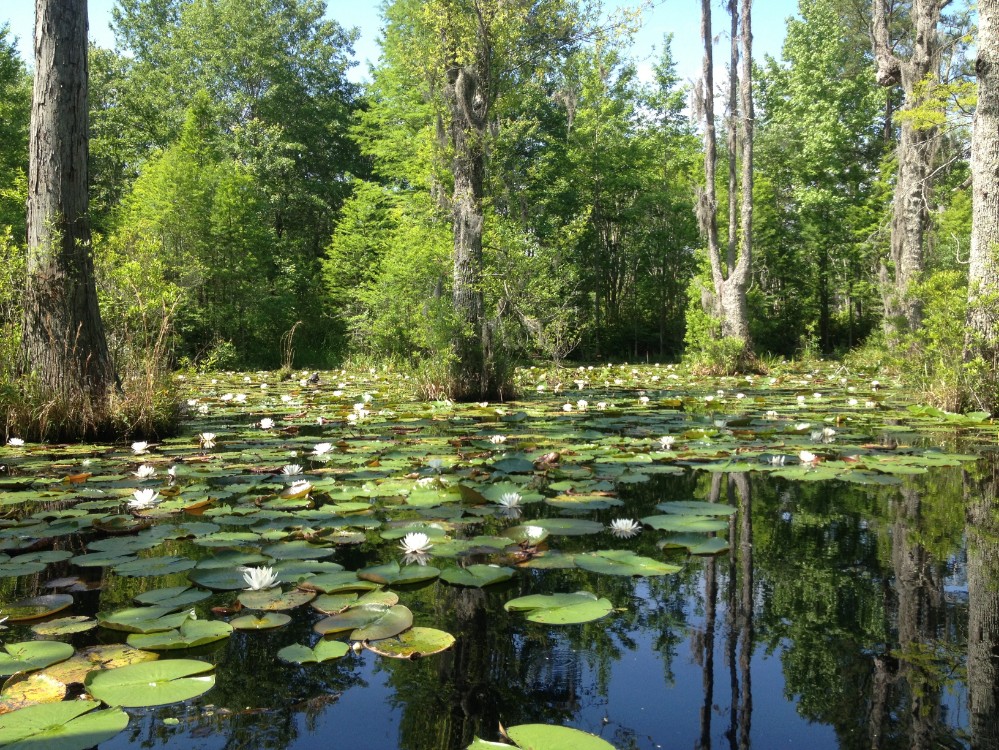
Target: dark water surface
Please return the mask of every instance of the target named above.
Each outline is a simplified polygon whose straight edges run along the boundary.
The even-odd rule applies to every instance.
[[[656,549],[659,536],[647,530],[634,539],[605,544],[683,563],[681,573],[657,578],[602,576],[579,570],[521,570],[511,582],[476,590],[437,582],[398,590],[419,624],[446,629],[458,638],[453,650],[417,661],[389,660],[368,652],[305,668],[282,663],[274,655],[284,644],[309,641],[317,612],[300,607],[291,626],[268,632],[237,632],[224,641],[183,655],[218,663],[216,688],[193,704],[131,711],[130,726],[101,750],[139,747],[457,750],[474,738],[498,740],[498,726],[534,722],[565,724],[599,735],[619,748],[808,748],[998,748],[999,522],[997,467],[984,461],[963,469],[935,469],[900,486],[871,487],[835,482],[793,482],[752,474],[689,473],[679,477],[659,477],[622,495],[626,507],[589,515],[597,520],[648,515],[663,500],[710,499],[738,507],[727,532],[730,550],[712,558]],[[600,621],[559,628],[528,623],[521,614],[504,612],[502,603],[521,594],[584,590],[606,597],[622,610]],[[558,537],[556,546],[565,551],[593,549],[593,538]],[[333,559],[351,568],[365,564],[366,550],[356,548]]]

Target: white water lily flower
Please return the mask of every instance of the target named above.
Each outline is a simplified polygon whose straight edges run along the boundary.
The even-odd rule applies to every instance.
[[[574,409],[571,403],[566,403],[562,406],[562,410],[566,412],[570,412]]]
[[[150,464],[144,464],[139,466],[133,475],[140,479],[145,479],[153,477],[156,473],[156,469]]]
[[[507,436],[497,434],[490,437],[490,442],[494,444],[501,444],[507,442]]]
[[[640,405],[646,405],[650,402],[648,401],[650,400],[648,396],[641,396],[638,400]]]
[[[7,445],[11,447],[20,447],[24,446],[25,442],[22,438],[16,437],[12,437],[8,439]]]
[[[848,405],[852,407],[854,407],[858,405],[858,400],[855,398],[852,398],[848,399]]]
[[[209,449],[215,446],[215,441],[217,437],[216,433],[204,432],[197,435],[202,448]]]
[[[260,420],[259,425],[261,429],[268,430],[274,427],[274,423],[273,419],[265,417]]]
[[[610,528],[611,532],[615,537],[624,538],[628,538],[636,535],[640,532],[641,528],[639,523],[632,519],[615,519],[611,521]]]
[[[282,467],[282,474],[289,476],[294,476],[302,473],[302,466],[295,464],[289,464]]]
[[[209,404],[200,404],[198,407],[199,414],[203,415],[207,415],[210,410]]]
[[[300,480],[294,482],[287,488],[286,492],[290,495],[310,491],[313,486],[308,480]]]
[[[503,493],[499,499],[499,504],[507,508],[513,508],[519,506],[522,499],[521,495],[516,492]]]
[[[241,393],[234,395],[234,400],[238,403],[245,403],[247,399],[246,394]]]
[[[576,405],[579,410],[584,411],[588,408],[588,403],[585,399],[581,399],[577,401]]]
[[[776,410],[767,410],[769,411],[765,412],[765,417],[769,419],[774,419],[778,418],[779,414]]]
[[[281,401],[285,403],[288,403],[292,401],[292,396],[291,396],[287,394],[283,394],[281,397]]]
[[[315,445],[313,449],[312,454],[316,456],[322,456],[327,454],[331,451],[333,447],[332,443],[326,442]]]
[[[804,395],[799,395],[796,400],[799,404],[803,404],[806,400]]]
[[[540,540],[545,535],[545,529],[541,527],[533,525],[530,525],[523,527],[523,532],[528,539],[532,541]]]
[[[794,425],[794,431],[803,431],[809,429],[811,425],[810,423],[801,422]]]
[[[178,467],[175,463],[168,468],[167,472],[171,479],[175,479],[177,474]]]
[[[226,402],[231,401],[233,398],[233,394],[229,393],[225,393],[227,394],[223,394],[220,398],[221,401]]]
[[[675,442],[675,437],[670,435],[659,437],[659,442],[662,450],[667,450],[671,449]]]
[[[372,394],[367,392],[366,392],[362,394],[362,401],[366,404],[371,402],[373,398]]]
[[[247,590],[254,591],[266,590],[275,586],[279,583],[279,577],[272,567],[241,567],[240,570],[247,585]]]
[[[821,434],[824,439],[829,439],[833,438],[836,434],[836,430],[830,427],[826,427],[822,429]]]
[[[786,459],[786,455],[772,455],[769,459],[769,464],[776,466],[784,466]]]
[[[433,547],[427,534],[420,532],[410,532],[405,535],[399,545],[400,549],[408,555],[426,554]]]
[[[422,488],[426,488],[435,485],[439,478],[432,476],[428,476],[426,477],[422,477],[416,480],[416,485]]]
[[[598,402],[597,405],[598,409],[599,409],[603,410],[607,408],[608,404],[605,402]]]
[[[128,507],[132,510],[141,510],[149,508],[155,505],[159,499],[159,493],[151,489],[140,489],[134,491],[132,499],[128,501]]]
[[[134,454],[143,454],[147,452],[150,445],[147,441],[138,441],[131,444],[131,448]]]
[[[799,452],[798,457],[800,462],[806,464],[812,464],[816,463],[818,459],[817,455],[809,451],[803,450]]]

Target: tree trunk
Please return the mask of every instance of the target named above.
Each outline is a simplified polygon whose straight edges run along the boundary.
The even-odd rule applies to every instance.
[[[900,139],[896,152],[898,166],[892,206],[890,265],[882,265],[881,278],[885,331],[893,338],[898,331],[914,331],[921,322],[921,306],[911,293],[911,287],[924,268],[924,234],[928,218],[927,199],[931,152],[930,145],[935,134],[935,128],[915,129],[910,120],[903,120]],[[942,9],[948,0],[911,0],[912,41],[909,57],[901,60],[892,50],[885,0],[873,0],[872,42],[877,68],[877,82],[888,89],[901,84],[904,96],[903,110],[911,110],[921,105],[919,85],[932,73],[938,50],[937,31]]]
[[[967,677],[972,748],[999,747],[999,507],[996,502],[999,498],[999,464],[993,459],[983,471],[979,482],[969,482],[966,501],[967,569],[969,604]],[[979,6],[981,14],[984,3]],[[980,54],[985,48],[979,47]]]
[[[978,84],[978,98],[972,140],[973,217],[969,273],[969,300],[967,322],[966,360],[971,361],[980,356],[984,373],[971,397],[978,407],[993,412],[999,410],[999,279],[999,0],[978,0],[979,24],[976,69]]]
[[[25,368],[36,375],[47,390],[64,399],[80,400],[97,411],[91,414],[99,418],[115,380],[98,305],[94,276],[88,209],[88,125],[87,0],[36,0],[35,49],[36,70],[30,131],[29,190],[27,208],[28,249],[24,328],[22,348]]]
[[[446,97],[449,107],[451,144],[453,149],[452,170],[454,185],[452,201],[454,241],[453,270],[453,302],[459,328],[454,341],[455,364],[452,379],[452,396],[457,400],[478,400],[491,398],[491,381],[487,369],[489,365],[485,336],[483,301],[481,288],[483,216],[484,142],[487,110],[482,78],[473,66],[460,66],[456,64],[448,70]]]
[[[741,173],[740,230],[738,257],[731,268],[727,258],[723,260],[718,235],[715,180],[717,163],[717,150],[714,120],[713,83],[713,60],[710,0],[702,0],[702,40],[704,44],[702,105],[705,129],[705,187],[698,204],[698,217],[707,240],[714,292],[713,305],[721,320],[721,332],[723,336],[737,339],[742,342],[745,355],[749,355],[750,343],[746,294],[751,271],[751,258],[753,163],[753,113],[751,63],[752,59],[751,0],[742,0],[740,10],[742,64],[743,68],[739,85],[743,134],[741,146],[742,168]],[[735,1],[729,4],[730,12],[735,12]]]

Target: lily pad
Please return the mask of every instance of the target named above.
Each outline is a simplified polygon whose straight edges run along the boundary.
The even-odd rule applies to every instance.
[[[515,572],[512,568],[492,565],[476,564],[461,568],[448,568],[441,573],[441,579],[451,584],[479,588],[511,579]]]
[[[526,724],[510,727],[506,731],[507,735],[521,750],[614,750],[614,746],[608,742],[594,735],[572,728],[559,726],[539,724]]]
[[[177,650],[197,647],[223,639],[231,635],[233,628],[229,623],[218,621],[209,621],[189,619],[182,624],[179,629],[146,634],[130,634],[126,640],[131,647],[147,650]]]
[[[244,591],[239,594],[238,599],[243,606],[252,609],[274,611],[287,610],[295,608],[308,603],[316,597],[316,592],[295,588],[283,593],[279,587],[256,591]]]
[[[659,530],[677,532],[712,532],[728,530],[728,521],[713,517],[698,515],[665,514],[645,517],[640,522]]]
[[[117,565],[112,570],[118,575],[132,577],[144,577],[166,575],[188,571],[195,566],[195,561],[185,557],[163,556],[143,558]]]
[[[503,607],[509,611],[528,611],[527,619],[536,623],[559,625],[576,624],[596,620],[606,616],[614,609],[610,601],[604,598],[598,598],[590,592],[576,592],[571,594],[539,595],[532,595],[518,598],[507,602]]]
[[[417,583],[435,579],[440,573],[440,569],[427,565],[412,565],[401,567],[397,562],[393,561],[385,564],[366,568],[357,572],[358,578],[381,584],[391,585],[395,584],[400,585]]]
[[[36,672],[31,674],[16,674],[5,683],[0,698],[0,714],[5,714],[31,705],[60,702],[67,694],[67,686],[62,683],[43,673]]]
[[[414,627],[393,638],[389,638],[366,644],[366,648],[382,656],[403,659],[413,659],[438,653],[448,649],[456,642],[454,636],[447,632],[431,628],[419,627]]]
[[[412,612],[402,604],[389,607],[382,605],[360,605],[319,621],[314,627],[315,631],[322,634],[351,631],[350,640],[374,640],[390,637],[404,631],[412,625]]]
[[[576,565],[580,568],[597,573],[630,576],[654,576],[665,575],[678,572],[682,569],[680,566],[666,563],[650,558],[637,555],[629,550],[611,550],[597,552],[577,554],[575,558]]]
[[[291,616],[280,612],[265,612],[258,614],[253,614],[245,615],[232,619],[229,623],[235,630],[261,630],[277,628],[287,624],[292,620]]]
[[[71,606],[75,600],[68,594],[49,594],[20,600],[2,607],[3,612],[10,622],[19,622],[42,618],[54,614]]]
[[[97,620],[102,627],[132,633],[150,633],[170,630],[179,627],[191,616],[188,611],[176,612],[170,607],[154,606],[128,608],[113,612],[97,614]]]
[[[94,646],[80,651],[67,660],[44,669],[45,674],[65,684],[82,683],[89,673],[96,670],[111,669],[157,659],[158,654],[139,650],[123,644]]]
[[[658,504],[656,508],[668,514],[672,514],[692,516],[728,516],[736,513],[737,508],[727,505],[691,500],[689,501],[674,501]]]
[[[84,750],[110,739],[122,731],[128,723],[129,717],[124,711],[116,708],[95,711],[100,705],[99,701],[79,700],[34,705],[0,716],[0,743],[4,748],[20,750]]]
[[[39,623],[31,626],[32,631],[37,634],[43,636],[58,636],[87,631],[97,627],[97,621],[87,616],[81,615],[55,619],[44,623]]]
[[[73,655],[74,650],[71,645],[57,641],[31,641],[25,642],[6,644],[0,655],[0,676],[12,675],[18,672],[35,671],[67,659]]]
[[[341,641],[322,639],[312,648],[299,644],[294,644],[281,649],[277,653],[278,658],[289,663],[300,664],[319,663],[345,656],[349,650],[349,646]]]
[[[149,707],[184,701],[202,695],[215,685],[215,676],[203,674],[213,668],[212,664],[194,660],[173,659],[141,663],[110,670],[91,672],[84,682],[90,694],[112,706],[131,707]]]
[[[546,529],[551,535],[574,536],[601,533],[605,528],[603,524],[593,521],[581,519],[542,519],[531,522],[531,525]]]

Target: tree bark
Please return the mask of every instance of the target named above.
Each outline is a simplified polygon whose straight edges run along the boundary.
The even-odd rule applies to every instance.
[[[25,370],[34,373],[48,391],[67,399],[83,398],[100,411],[115,382],[96,294],[88,213],[88,121],[87,0],[37,0],[34,44],[36,67],[30,133],[29,190],[27,208],[28,245],[24,327],[22,350]]]
[[[969,614],[967,676],[972,748],[990,748],[999,746],[999,502],[999,464],[993,458],[982,472],[981,479],[968,483],[966,518],[967,549],[968,609]]]
[[[979,0],[978,7],[979,18],[976,68],[978,88],[978,100],[973,128],[971,163],[973,187],[973,216],[969,273],[969,293],[967,323],[966,360],[971,361],[981,357],[984,374],[969,396],[979,407],[994,413],[999,407],[999,312],[999,0]]]
[[[705,171],[705,187],[698,204],[698,217],[707,241],[714,293],[712,311],[720,317],[722,336],[740,340],[747,357],[751,346],[748,321],[747,291],[751,268],[752,200],[753,172],[753,117],[751,64],[752,59],[751,0],[742,0],[739,11],[740,41],[743,67],[739,83],[742,129],[741,149],[740,224],[737,259],[732,262],[730,253],[723,259],[719,242],[715,183],[717,164],[717,147],[714,121],[713,60],[710,0],[702,0],[702,17],[701,32],[704,45],[702,110],[704,115]],[[736,13],[734,0],[729,7],[731,12]],[[730,200],[730,212],[734,211],[735,202]],[[737,120],[733,111],[732,123]],[[734,223],[730,220],[730,233]]]
[[[931,143],[936,133],[936,128],[915,128],[910,120],[903,119],[900,138],[896,151],[898,166],[893,198],[889,265],[881,265],[881,279],[885,329],[891,338],[899,331],[914,331],[921,323],[921,306],[910,290],[924,268],[924,234],[928,219],[927,196],[929,185]],[[950,0],[911,0],[912,41],[910,55],[905,59],[899,58],[892,50],[885,0],[873,0],[872,40],[879,84],[887,88],[901,85],[904,96],[903,110],[911,110],[922,104],[918,87],[932,72],[938,51],[937,30],[943,6]]]

